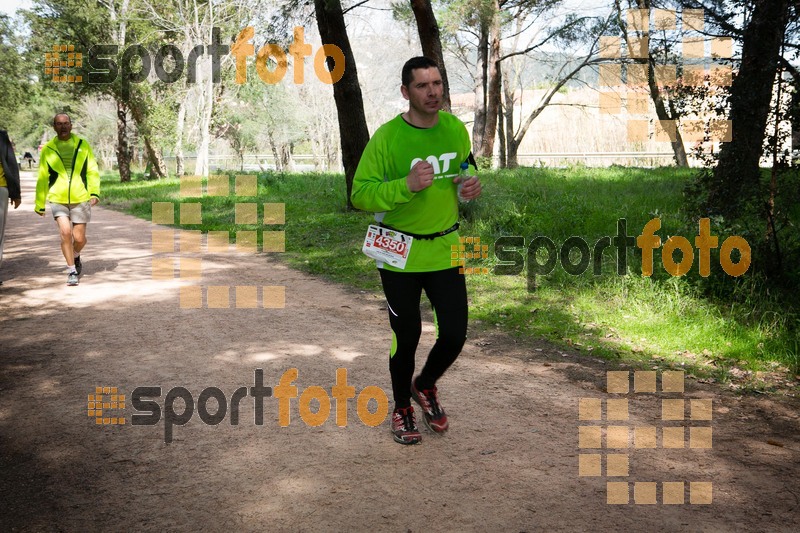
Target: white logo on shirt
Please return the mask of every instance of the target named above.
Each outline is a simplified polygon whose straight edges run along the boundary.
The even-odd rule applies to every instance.
[[[424,159],[418,158],[413,159],[410,165],[412,169],[419,161],[427,161],[433,167],[434,175],[438,175],[447,173],[450,167],[450,161],[454,159],[458,154],[454,152],[450,152],[437,157],[436,155],[431,155]]]

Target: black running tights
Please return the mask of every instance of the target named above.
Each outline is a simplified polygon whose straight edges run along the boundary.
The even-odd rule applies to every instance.
[[[410,388],[415,366],[415,354],[421,333],[420,300],[423,289],[432,304],[436,326],[436,341],[418,378],[417,385],[419,389],[430,389],[460,354],[466,339],[468,312],[465,278],[457,267],[440,271],[407,273],[379,269],[385,295],[387,299],[390,323],[393,333],[393,340],[389,363],[395,407],[402,408],[410,405]]]

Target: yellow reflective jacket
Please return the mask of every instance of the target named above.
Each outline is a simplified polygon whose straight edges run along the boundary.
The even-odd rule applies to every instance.
[[[98,166],[88,141],[77,135],[71,134],[76,147],[73,157],[73,169],[70,174],[66,170],[55,143],[56,137],[52,139],[43,147],[40,157],[38,176],[36,190],[35,211],[41,213],[45,212],[45,201],[63,204],[74,204],[87,201],[92,197],[99,198],[100,186],[100,179]]]

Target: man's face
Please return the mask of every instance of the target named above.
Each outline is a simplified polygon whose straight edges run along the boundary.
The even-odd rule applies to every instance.
[[[54,128],[60,141],[67,141],[70,137],[72,126],[70,119],[67,115],[57,115],[54,119]]]
[[[442,78],[438,68],[434,67],[415,69],[411,71],[412,79],[408,86],[401,86],[401,94],[408,100],[412,109],[421,114],[426,115],[431,115],[437,113],[440,109],[442,104],[443,86]]]

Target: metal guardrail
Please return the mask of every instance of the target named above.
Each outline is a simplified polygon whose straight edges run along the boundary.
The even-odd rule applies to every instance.
[[[674,161],[674,154],[670,152],[554,152],[517,154],[518,164],[525,166],[534,166],[539,164],[582,163],[588,166],[627,165],[647,166],[668,165]],[[244,170],[258,170],[262,168],[276,169],[275,160],[273,154],[249,154],[244,156]],[[312,169],[319,165],[323,167],[326,162],[324,157],[307,154],[297,154],[292,156],[293,167],[299,171]],[[209,163],[213,169],[228,169],[235,170],[241,167],[242,162],[237,155],[209,155]],[[187,156],[183,159],[187,167],[194,163],[195,156]],[[174,161],[175,156],[165,156],[165,160]],[[494,157],[496,164],[499,158]]]
[[[615,164],[626,165],[646,163],[653,166],[657,163],[668,164],[674,162],[674,154],[670,152],[550,152],[546,153],[518,154],[516,159],[520,165],[534,165],[538,163],[548,163],[556,161],[571,162],[581,162],[587,165],[594,164],[599,166]]]
[[[243,162],[238,155],[208,155],[209,166],[213,170],[240,170],[243,163],[245,171],[274,170],[277,168],[273,154],[248,154],[243,157]],[[321,156],[316,156],[312,154],[299,154],[291,156],[294,171],[305,171],[314,170],[318,164],[324,167],[325,163],[325,158]],[[197,156],[191,156],[184,156],[184,165],[188,168],[193,168]],[[172,155],[168,156],[164,156],[165,161],[174,162],[176,158]]]

